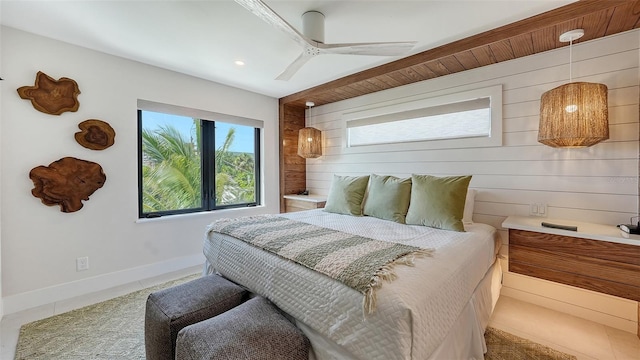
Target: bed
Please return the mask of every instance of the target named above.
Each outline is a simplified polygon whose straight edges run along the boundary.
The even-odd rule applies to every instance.
[[[356,216],[317,209],[292,213],[267,216],[266,220],[279,219],[396,244],[401,244],[431,251],[430,256],[415,257],[412,266],[394,266],[395,280],[382,283],[375,293],[375,306],[368,311],[363,301],[366,296],[341,282],[239,239],[210,226],[204,240],[205,273],[217,273],[270,300],[291,317],[309,338],[312,344],[312,359],[482,359],[486,348],[483,335],[499,294],[501,278],[501,270],[496,257],[500,242],[495,228],[485,224],[465,222],[463,231],[452,231],[417,225],[409,225],[372,216]]]

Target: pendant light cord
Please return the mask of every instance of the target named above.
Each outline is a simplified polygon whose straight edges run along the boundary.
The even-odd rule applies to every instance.
[[[573,38],[571,38],[570,41],[570,76],[569,83],[573,82],[572,81],[572,48]]]
[[[311,117],[311,113],[310,115],[311,109],[314,105],[315,106],[314,102],[308,101],[307,101],[305,105],[309,108],[307,110],[305,113],[305,126],[307,126],[307,121],[306,121],[308,117]]]

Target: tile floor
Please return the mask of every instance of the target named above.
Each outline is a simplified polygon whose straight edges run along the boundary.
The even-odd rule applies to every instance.
[[[490,326],[567,353],[576,356],[578,360],[640,360],[640,339],[634,334],[570,315],[552,310],[508,297],[502,296],[498,301],[490,322]]]
[[[580,360],[640,360],[640,339],[634,334],[612,328],[593,322],[531,304],[507,297],[500,297],[489,325],[513,334],[576,356]],[[196,267],[124,285],[105,291],[51,304],[5,316],[0,323],[0,360],[13,360],[20,325],[135,291],[157,284],[199,272],[202,267]]]

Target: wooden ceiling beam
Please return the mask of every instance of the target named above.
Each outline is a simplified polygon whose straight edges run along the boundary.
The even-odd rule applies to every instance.
[[[280,98],[280,103],[303,108],[306,101],[314,101],[316,106],[334,102],[336,89],[344,89],[341,98],[348,92],[355,97],[383,89],[406,84],[494,63],[553,49],[565,45],[558,41],[559,32],[564,32],[574,26],[585,26],[585,41],[638,27],[640,18],[640,1],[618,0],[582,0],[541,14],[425,51],[308,89]],[[354,84],[360,84],[358,91],[354,91]],[[424,76],[425,71],[436,76]],[[385,83],[387,87],[375,89]],[[476,62],[472,60],[469,56],[475,56]]]

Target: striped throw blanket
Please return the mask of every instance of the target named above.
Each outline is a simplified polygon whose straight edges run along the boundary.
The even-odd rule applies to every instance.
[[[376,305],[376,290],[382,286],[383,281],[393,281],[396,277],[393,267],[399,264],[413,266],[414,257],[431,256],[434,250],[377,240],[317,226],[273,215],[261,215],[218,220],[211,225],[209,231],[228,235],[275,254],[328,276],[358,291],[364,295],[363,303],[366,313],[372,313]]]

